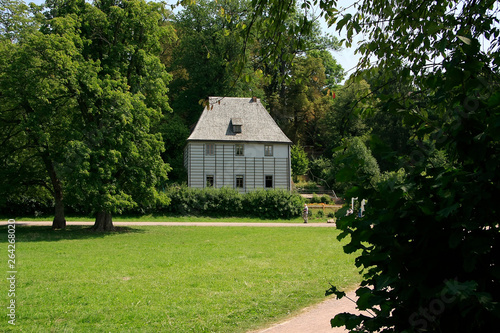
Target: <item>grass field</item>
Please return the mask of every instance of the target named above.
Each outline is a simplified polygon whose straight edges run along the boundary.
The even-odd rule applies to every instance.
[[[94,233],[83,227],[70,226],[65,231],[53,231],[47,227],[16,227],[16,327],[7,324],[8,317],[3,315],[0,332],[243,332],[283,318],[306,306],[324,299],[324,293],[331,283],[346,289],[360,281],[354,263],[354,257],[344,254],[336,236],[340,232],[333,228],[269,228],[151,227],[142,226],[123,229],[115,233]],[[3,261],[7,267],[7,228],[3,225],[0,229]],[[1,279],[0,286],[5,312],[9,287],[5,279]]]

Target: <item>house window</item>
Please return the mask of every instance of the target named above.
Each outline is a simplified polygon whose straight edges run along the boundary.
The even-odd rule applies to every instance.
[[[214,185],[214,176],[212,175],[207,175],[206,178],[206,187],[213,187]]]
[[[273,156],[273,145],[265,145],[265,154],[263,155],[268,156]]]
[[[244,156],[244,146],[241,144],[236,144],[235,147],[235,156]]]
[[[244,175],[236,175],[235,180],[235,187],[238,188],[244,188]]]
[[[266,175],[265,178],[265,188],[273,188],[273,176],[271,175]]]
[[[208,155],[214,155],[215,153],[215,145],[213,144],[205,144],[205,154]]]
[[[233,125],[233,132],[236,133],[241,133],[241,125]]]

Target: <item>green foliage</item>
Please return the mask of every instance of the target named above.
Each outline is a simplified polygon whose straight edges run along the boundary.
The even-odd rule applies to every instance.
[[[317,145],[318,138],[322,136],[319,126],[330,102],[331,97],[326,96],[331,89],[329,87],[335,81],[340,80],[340,78],[327,77],[327,70],[324,63],[332,60],[322,55],[329,52],[325,50],[317,50],[317,52],[311,52],[295,57],[289,73],[283,73],[283,75],[290,75],[290,79],[285,82],[276,83],[276,87],[266,86],[267,99],[269,103],[269,109],[271,114],[287,135],[294,142],[302,142],[309,146]],[[329,66],[334,66],[334,64],[329,64]]]
[[[333,186],[336,191],[340,193],[344,193],[351,188],[358,186],[364,183],[374,184],[378,179],[380,175],[380,171],[376,160],[372,155],[370,150],[365,143],[366,138],[355,137],[344,141],[344,146],[338,149],[333,155],[332,171],[331,172],[335,174],[335,182]]]
[[[325,182],[330,186],[335,183],[335,175],[332,160],[323,156],[314,159],[310,161],[309,165],[310,169],[310,173],[313,178]]]
[[[337,60],[333,58],[332,53],[327,50],[312,50],[308,52],[308,55],[322,60],[322,63],[325,70],[325,77],[326,83],[325,88],[330,89],[330,90],[336,88],[340,82],[344,79],[344,70],[341,65],[337,61]]]
[[[322,195],[320,199],[321,203],[330,204],[331,202],[331,200],[330,196],[326,195]]]
[[[341,238],[350,237],[351,241],[345,248],[346,253],[362,251],[356,262],[357,266],[363,269],[364,280],[357,292],[359,308],[373,311],[374,317],[341,314],[332,319],[332,326],[344,325],[352,330],[395,332],[473,332],[497,330],[500,311],[498,277],[499,239],[497,199],[500,195],[499,160],[500,107],[498,90],[500,86],[499,73],[500,46],[495,41],[486,52],[480,41],[497,39],[500,34],[499,21],[494,2],[458,1],[444,1],[424,3],[410,0],[401,0],[388,5],[386,1],[364,1],[358,4],[358,12],[355,16],[332,17],[339,29],[346,27],[349,39],[355,31],[372,37],[359,47],[365,66],[372,57],[379,57],[375,86],[383,87],[401,78],[414,87],[413,93],[394,89],[380,99],[384,109],[398,115],[413,135],[410,154],[397,157],[404,170],[383,174],[377,184],[367,176],[350,192],[350,196],[369,199],[364,219],[342,218],[337,225],[343,231]],[[380,26],[374,22],[394,22]]]
[[[289,219],[300,215],[304,200],[300,195],[291,193],[284,190],[258,190],[242,194],[234,189],[228,188],[211,188],[199,189],[173,185],[168,187],[165,192],[171,201],[170,205],[164,207],[159,211],[162,212],[185,215],[202,215],[222,217],[225,216],[251,216],[260,217],[268,219]]]
[[[74,86],[77,81],[77,76],[83,69],[78,63],[81,58],[78,51],[78,39],[75,35],[76,22],[73,17],[60,18],[53,21],[53,29],[51,33],[44,33],[46,21],[39,17],[35,20],[32,16],[24,15],[23,19],[16,17],[19,21],[14,35],[0,40],[0,50],[2,61],[0,65],[0,118],[2,149],[1,153],[3,166],[0,171],[2,177],[12,192],[27,192],[26,188],[44,186],[52,193],[56,206],[55,223],[57,227],[64,227],[64,211],[57,208],[63,208],[63,178],[61,174],[61,165],[64,161],[63,153],[68,141],[78,132],[72,125],[76,103]]]
[[[370,86],[367,82],[363,80],[359,82],[354,80],[350,80],[336,90],[336,96],[334,100],[329,100],[328,108],[324,116],[320,120],[319,126],[322,134],[321,138],[326,149],[326,157],[328,157],[332,149],[342,145],[342,140],[358,136],[363,136],[371,130],[365,115],[373,113],[376,106],[376,102],[373,97]]]
[[[87,210],[94,211],[118,212],[136,207],[138,203],[147,204],[161,199],[155,186],[165,180],[169,167],[161,160],[160,153],[165,149],[161,136],[152,131],[165,112],[170,111],[166,96],[167,90],[166,85],[170,79],[158,57],[160,50],[159,40],[169,31],[162,23],[159,5],[140,1],[124,1],[121,7],[98,1],[95,6],[81,4],[71,9],[83,19],[93,17],[85,21],[81,36],[86,46],[80,50],[87,60],[82,64],[86,70],[78,102],[82,112],[73,125],[82,133],[71,140],[66,151],[66,158],[73,162],[68,172],[73,176],[67,187],[74,200],[86,204]],[[107,39],[110,43],[101,43],[102,38]],[[56,15],[63,15],[59,10]]]
[[[29,186],[24,187],[12,187],[11,189],[4,192],[0,199],[0,215],[4,217],[13,218],[24,216],[38,216],[47,215],[53,213],[54,202],[52,194],[45,187]]]
[[[300,182],[300,181],[295,183],[295,187],[298,189],[315,190],[318,188],[316,183],[311,181],[305,182]]]
[[[178,37],[178,41],[172,45],[172,57],[165,62],[169,70],[174,76],[169,94],[172,98],[172,106],[176,112],[186,119],[188,127],[196,122],[202,110],[198,102],[210,96],[253,96],[262,97],[263,93],[260,87],[260,72],[250,64],[243,64],[238,61],[250,52],[240,34],[242,27],[246,25],[250,8],[247,1],[232,0],[216,1],[201,0],[188,4],[174,17],[174,24]]]
[[[303,55],[312,50],[339,50],[340,46],[337,38],[329,35],[323,35],[320,29],[318,21],[312,19],[301,11],[295,0],[287,0],[278,2],[251,0],[253,15],[249,20],[244,32],[248,42],[253,42],[247,38],[254,34],[258,36],[254,41],[257,45],[257,57],[262,60],[264,74],[269,76],[270,80],[265,92],[268,97],[276,93],[280,94],[285,87],[295,57]]]
[[[162,136],[163,142],[164,140],[165,149],[161,154],[164,161],[171,166],[172,170],[168,173],[169,180],[178,182],[187,181],[187,174],[184,165],[184,156],[183,151],[186,144],[186,140],[190,133],[189,129],[185,124],[182,118],[176,114],[168,115],[162,119],[162,121],[157,130]]]
[[[315,192],[310,200],[310,203],[321,203],[321,200],[319,196],[318,196]]]
[[[32,17],[37,14],[40,8],[33,3],[27,5],[24,1],[18,0],[0,0],[0,40],[3,39],[9,40],[13,42],[17,41],[28,33],[31,33],[37,29],[38,25],[37,21]]]
[[[291,147],[291,151],[290,155],[291,159],[291,165],[292,175],[295,176],[304,175],[308,171],[308,167],[309,161],[307,156],[303,148],[300,144],[296,144]]]
[[[22,32],[6,27],[2,16],[4,35],[11,38],[2,38],[0,51],[7,61],[0,65],[2,129],[7,135],[2,138],[8,148],[2,155],[7,154],[7,170],[18,168],[17,163],[29,165],[22,170],[27,183],[50,187],[55,199],[56,215],[64,197],[89,212],[118,212],[141,205],[145,209],[164,199],[155,188],[166,180],[169,166],[163,162],[160,155],[164,148],[162,137],[156,130],[163,115],[169,111],[166,86],[170,79],[159,59],[161,48],[160,41],[171,33],[162,16],[164,5],[136,0],[112,2],[99,0],[93,4],[78,0],[47,1],[47,7],[27,25],[20,16],[15,17]],[[8,31],[13,31],[16,35],[8,35]]]
[[[289,219],[300,215],[304,202],[303,198],[297,194],[293,194],[285,190],[278,189],[276,190],[260,190],[247,193],[244,196],[243,205],[245,214],[248,215],[261,216],[267,218],[278,218]]]

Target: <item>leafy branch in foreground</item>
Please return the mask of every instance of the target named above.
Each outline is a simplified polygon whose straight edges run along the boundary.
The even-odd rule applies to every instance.
[[[362,251],[355,264],[363,270],[364,280],[357,292],[359,309],[369,309],[377,315],[373,318],[348,314],[339,315],[331,322],[337,326],[343,325],[356,332],[425,332],[474,332],[498,329],[500,287],[498,283],[499,233],[499,213],[495,206],[495,198],[500,194],[499,163],[500,150],[499,139],[500,104],[498,66],[498,44],[494,43],[488,52],[483,52],[479,40],[499,35],[498,22],[490,3],[463,2],[463,8],[453,1],[425,4],[414,1],[397,1],[389,13],[381,8],[391,8],[386,1],[365,1],[359,8],[366,20],[358,22],[352,17],[345,22],[348,30],[360,25],[372,38],[359,48],[365,57],[378,56],[379,87],[391,80],[391,73],[396,69],[412,82],[414,90],[426,92],[402,96],[394,94],[383,97],[381,103],[386,110],[399,113],[414,134],[414,150],[399,159],[404,171],[403,178],[393,171],[376,184],[351,179],[360,183],[351,192],[352,197],[368,198],[367,214],[363,219],[345,218],[337,224],[343,231],[339,238],[350,237],[351,241],[345,248],[346,252]],[[433,56],[444,57],[440,66],[427,67]],[[380,24],[387,19],[393,24]]]

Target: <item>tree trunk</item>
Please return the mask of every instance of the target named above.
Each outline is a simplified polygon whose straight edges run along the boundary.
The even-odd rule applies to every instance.
[[[66,225],[66,221],[65,216],[64,209],[63,192],[60,180],[58,179],[54,165],[51,159],[46,155],[42,156],[43,160],[52,183],[53,192],[55,203],[55,216],[53,220],[52,227],[54,229],[65,229]]]
[[[94,226],[93,225],[92,230],[97,231],[114,231],[115,229],[112,222],[112,217],[111,213],[107,212],[99,212],[96,214],[96,218]]]
[[[64,208],[64,204],[62,194],[62,190],[59,190],[61,191],[55,193],[54,198],[55,196],[55,216],[53,220],[52,227],[54,229],[65,229],[66,225],[66,222]]]

